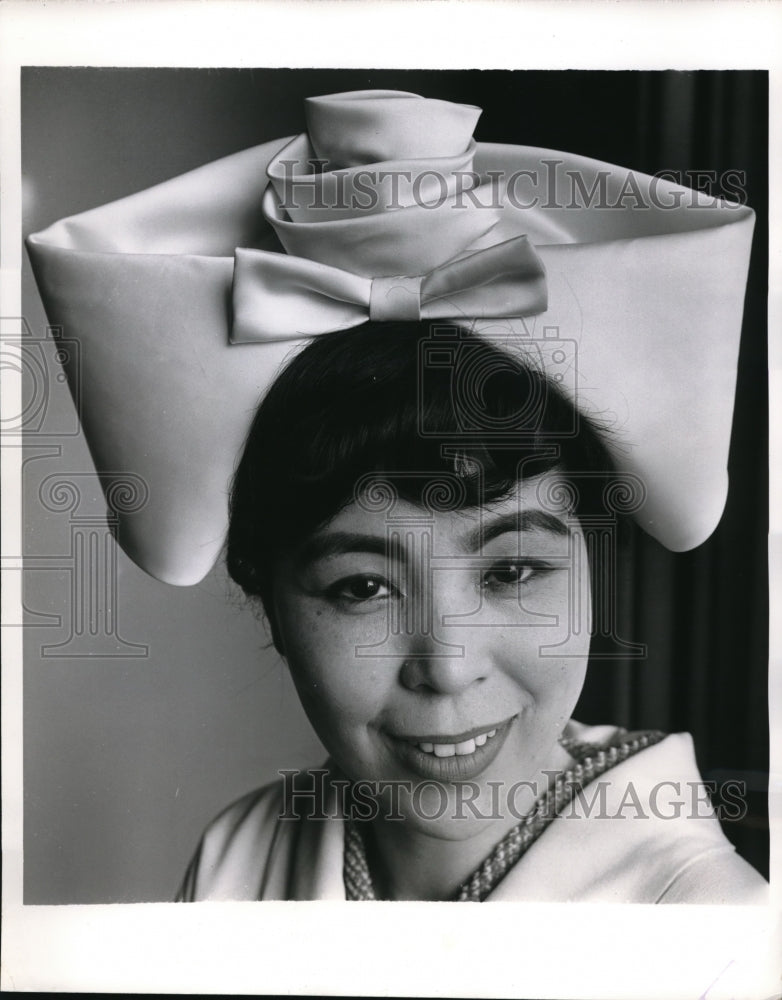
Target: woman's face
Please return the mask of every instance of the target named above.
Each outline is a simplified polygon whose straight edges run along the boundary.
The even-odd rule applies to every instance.
[[[543,782],[536,792],[545,790],[543,771],[557,758],[557,741],[583,686],[589,645],[590,609],[589,572],[585,547],[577,520],[552,500],[554,476],[523,481],[509,498],[467,510],[434,512],[402,500],[382,512],[370,503],[352,502],[282,562],[275,578],[275,612],[280,642],[306,713],[334,761],[351,780],[402,782],[401,811],[419,826],[456,840],[468,835],[474,810],[460,808],[467,822],[455,828],[447,818],[465,796],[506,815],[511,799],[522,815],[531,802],[527,788],[513,788],[520,782]],[[422,788],[416,809],[406,788]]]

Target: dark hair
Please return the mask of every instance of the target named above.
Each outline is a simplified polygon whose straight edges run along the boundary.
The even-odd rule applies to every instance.
[[[248,595],[260,597],[269,610],[275,562],[280,554],[291,550],[356,497],[357,485],[373,474],[392,484],[399,498],[422,504],[439,478],[453,483],[455,463],[460,472],[455,507],[465,508],[501,498],[513,491],[518,481],[558,469],[567,478],[578,472],[578,483],[572,482],[573,511],[577,516],[599,509],[612,461],[594,425],[578,413],[556,384],[540,372],[476,335],[450,327],[442,331],[423,323],[373,323],[314,339],[278,376],[256,413],[233,483],[227,551],[228,572]]]

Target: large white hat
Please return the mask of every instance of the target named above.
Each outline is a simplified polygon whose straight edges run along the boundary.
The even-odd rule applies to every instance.
[[[724,506],[737,358],[754,213],[749,208],[713,199],[667,181],[568,153],[520,146],[473,142],[479,109],[398,92],[366,91],[307,100],[307,133],[244,150],[137,194],[58,222],[28,239],[28,249],[49,320],[82,345],[80,400],[84,431],[98,472],[108,489],[111,474],[132,471],[146,481],[150,500],[140,511],[119,515],[119,543],[139,566],[162,581],[195,584],[210,570],[225,540],[230,480],[257,403],[285,360],[313,336],[373,319],[448,318],[471,321],[479,331],[544,366],[583,410],[610,427],[608,443],[620,468],[642,479],[646,498],[635,516],[643,528],[671,549],[684,551],[703,542],[715,528]]]

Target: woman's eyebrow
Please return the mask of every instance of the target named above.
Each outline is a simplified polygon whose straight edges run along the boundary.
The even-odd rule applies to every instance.
[[[404,560],[407,552],[395,536],[336,531],[320,534],[316,534],[307,539],[296,554],[295,561],[300,566],[331,556],[358,552],[375,554]],[[535,507],[498,516],[468,534],[464,543],[467,551],[478,551],[491,540],[505,533],[533,530],[539,530],[566,537],[569,533],[568,525],[559,517]]]
[[[482,525],[467,536],[465,543],[469,551],[478,551],[492,539],[509,532],[521,532],[531,530],[543,531],[560,536],[566,536],[570,533],[566,523],[562,518],[546,511],[536,508],[531,508],[502,515]]]
[[[323,534],[316,534],[305,541],[296,556],[296,562],[301,566],[331,556],[359,552],[375,554],[400,558],[404,555],[399,544],[395,539],[377,535],[337,531]]]

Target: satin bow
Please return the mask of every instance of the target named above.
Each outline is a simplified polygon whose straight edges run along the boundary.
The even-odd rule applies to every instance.
[[[239,248],[235,253],[232,344],[305,338],[352,327],[367,321],[512,317],[536,315],[548,308],[544,265],[525,235],[447,262],[424,275],[368,278],[310,260],[273,252]]]

